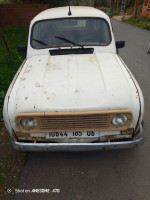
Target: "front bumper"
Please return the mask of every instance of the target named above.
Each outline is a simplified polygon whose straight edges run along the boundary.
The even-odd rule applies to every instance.
[[[94,143],[29,143],[19,142],[11,140],[11,145],[13,149],[24,151],[73,151],[91,151],[106,150],[121,149],[125,149],[140,146],[142,143],[144,138],[140,137],[138,139],[131,141],[112,142]]]

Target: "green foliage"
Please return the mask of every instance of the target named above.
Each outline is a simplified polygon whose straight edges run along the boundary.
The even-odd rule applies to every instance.
[[[150,30],[150,19],[146,18],[139,18],[135,19],[132,17],[128,19],[124,19],[123,21],[129,24],[142,28],[148,30]]]
[[[23,61],[25,57],[24,54],[19,54],[21,53],[17,52],[17,45],[22,44],[27,44],[27,35],[28,31],[27,28],[7,27],[9,28],[3,28],[1,31],[3,34],[8,44],[11,54],[8,54],[8,53],[3,42],[2,38],[0,38],[0,121],[1,121],[2,115],[2,111],[4,98],[8,88],[16,72]],[[1,127],[1,122],[0,124]]]
[[[54,1],[50,1],[50,7],[59,7],[63,6],[68,5],[68,2],[70,1],[66,0],[52,0]]]
[[[139,0],[139,5],[143,5],[144,1],[145,0]]]
[[[102,1],[96,0],[94,2],[94,6],[96,7],[103,6],[108,7],[110,4],[110,2],[105,0],[100,0]],[[117,3],[115,1],[111,3]]]
[[[1,5],[2,4],[13,3],[22,3],[22,0],[0,0]]]
[[[80,0],[75,0],[74,2],[76,6],[79,6],[80,4]]]

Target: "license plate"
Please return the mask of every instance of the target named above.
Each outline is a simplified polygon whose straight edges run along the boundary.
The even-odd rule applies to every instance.
[[[80,132],[50,132],[46,134],[46,138],[50,139],[51,138],[84,138],[95,137],[99,137],[99,132],[97,131],[90,131],[84,132],[78,131]]]

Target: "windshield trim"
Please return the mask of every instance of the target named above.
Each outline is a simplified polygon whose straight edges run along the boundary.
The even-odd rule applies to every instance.
[[[68,47],[72,48],[73,47],[77,47],[78,45],[77,46],[75,45],[71,46],[73,45],[67,44],[63,45],[59,46],[60,45],[56,46],[58,45],[49,45],[41,47],[36,47],[38,48],[33,47],[32,42],[33,30],[35,25],[40,22],[44,21],[57,20],[64,19],[68,19],[68,17],[63,17],[65,18],[55,18],[40,20],[36,21],[32,26],[30,37],[30,46],[34,49],[38,50],[43,49],[55,48]],[[91,44],[93,43],[87,44],[83,44],[83,46],[101,46],[99,47],[104,46],[109,46],[112,41],[112,37],[109,23],[108,22],[105,18],[99,17],[69,17],[72,19],[78,19],[76,18],[81,19],[100,19],[106,22],[107,25],[110,38],[110,42],[106,44]],[[81,48],[80,46],[79,48]]]

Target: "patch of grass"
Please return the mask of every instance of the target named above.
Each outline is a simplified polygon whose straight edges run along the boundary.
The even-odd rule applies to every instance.
[[[123,22],[136,26],[147,30],[150,30],[150,19],[146,18],[140,18],[134,19],[134,17],[132,17],[128,19],[123,19]]]
[[[24,59],[24,54],[17,52],[17,45],[22,44],[27,44],[27,40],[28,30],[27,28],[13,27],[10,27],[6,28],[2,28],[1,31],[4,37],[8,44],[8,46],[11,52],[11,54],[8,54],[7,50],[1,37],[0,38],[0,130],[2,127],[2,121],[1,123],[2,117],[2,111],[4,98],[8,88],[16,72],[20,66]]]
[[[15,199],[14,194],[10,193],[10,195],[7,191],[8,188],[11,188],[16,187],[18,179],[20,172],[26,161],[27,157],[27,153],[22,152],[18,151],[12,150],[9,144],[10,137],[9,134],[3,125],[2,120],[2,116],[3,102],[8,88],[14,76],[21,64],[25,58],[24,54],[20,54],[17,50],[17,45],[22,44],[27,44],[27,40],[28,30],[27,28],[11,27],[7,28],[2,28],[1,31],[7,42],[10,50],[11,54],[8,53],[6,49],[3,41],[1,37],[0,38],[0,198],[1,200],[6,199],[13,200]]]

